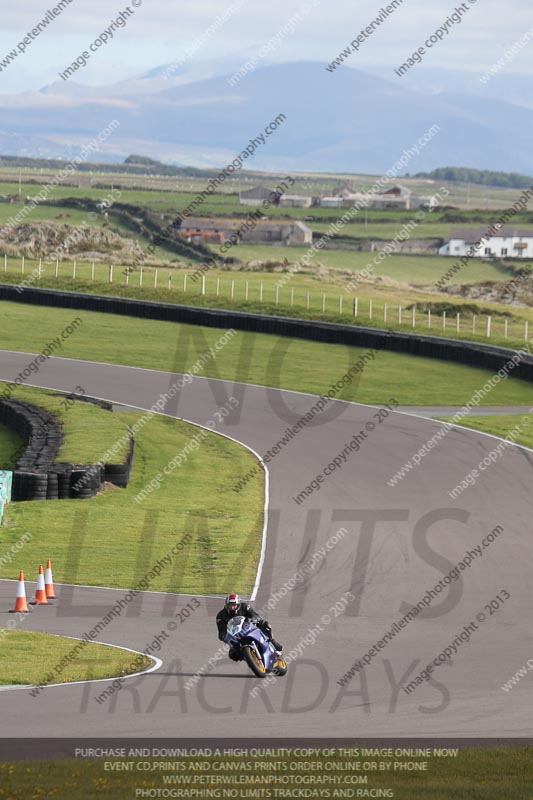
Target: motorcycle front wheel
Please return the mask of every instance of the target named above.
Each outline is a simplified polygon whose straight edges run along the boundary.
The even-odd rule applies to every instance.
[[[258,678],[264,678],[266,675],[265,667],[261,659],[257,655],[254,649],[249,645],[245,645],[241,651],[250,668]]]

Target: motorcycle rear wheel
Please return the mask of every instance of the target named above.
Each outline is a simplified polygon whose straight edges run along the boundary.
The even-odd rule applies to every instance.
[[[257,677],[262,678],[266,677],[266,672],[265,667],[261,660],[259,659],[254,650],[250,645],[245,645],[241,651],[248,665]]]

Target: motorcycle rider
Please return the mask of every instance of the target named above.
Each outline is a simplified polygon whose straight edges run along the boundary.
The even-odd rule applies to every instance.
[[[235,593],[231,593],[226,596],[224,606],[218,613],[216,618],[216,622],[218,630],[218,636],[221,641],[226,641],[227,633],[227,626],[230,619],[236,616],[242,616],[254,622],[259,629],[265,634],[272,643],[279,654],[282,649],[282,645],[273,638],[271,626],[267,620],[261,618],[250,604],[244,601],[241,601],[239,595]],[[244,660],[239,651],[230,642],[229,653],[229,658],[235,661]]]

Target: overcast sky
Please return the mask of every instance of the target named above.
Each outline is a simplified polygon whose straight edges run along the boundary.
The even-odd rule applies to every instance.
[[[300,10],[305,1],[309,7],[291,35],[286,35],[270,57],[270,62],[307,60],[329,63],[379,12],[388,0],[270,0],[267,4],[253,0],[236,0],[242,6],[196,52],[192,60],[252,56]],[[87,66],[77,71],[74,80],[79,83],[100,85],[135,76],[153,68],[179,59],[233,0],[202,0],[198,4],[170,2],[166,0],[130,0],[130,8],[135,11],[125,28],[120,28],[109,43],[92,56]],[[70,65],[126,6],[118,0],[74,0],[30,46],[0,73],[0,94],[38,89],[58,79],[58,73]],[[524,0],[477,0],[460,25],[455,25],[443,42],[426,56],[424,63],[429,68],[441,67],[483,73],[515,42],[533,26],[533,14]],[[400,64],[443,22],[459,3],[445,0],[406,0],[350,58],[349,66],[369,70]],[[44,0],[3,0],[0,40],[0,62],[54,6],[54,0],[47,4]],[[523,47],[506,70],[533,75],[533,42]]]

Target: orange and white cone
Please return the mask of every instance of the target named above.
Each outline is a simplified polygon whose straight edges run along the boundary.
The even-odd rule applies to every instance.
[[[8,613],[29,613],[26,597],[24,578],[23,571],[20,571],[18,583],[17,588],[17,592],[16,596],[15,607]]]
[[[56,599],[54,587],[53,582],[53,578],[51,565],[51,561],[52,560],[48,559],[46,568],[44,581],[46,598],[50,600],[51,599]]]
[[[37,579],[37,585],[34,600],[30,602],[31,605],[44,604],[48,603],[46,596],[43,565],[41,564],[39,567],[39,571]]]

